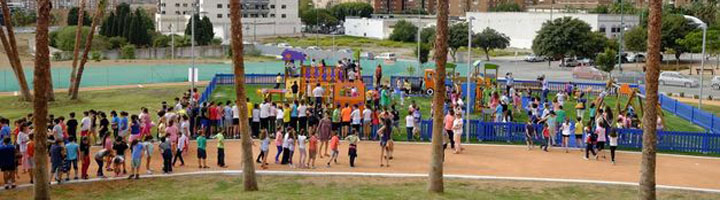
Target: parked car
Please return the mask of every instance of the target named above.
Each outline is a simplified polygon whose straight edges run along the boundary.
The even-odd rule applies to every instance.
[[[564,61],[559,64],[559,67],[575,67],[579,65],[579,63],[576,59],[572,58],[565,58]]]
[[[541,62],[546,60],[545,57],[534,55],[536,54],[529,54],[531,55],[527,55],[524,60],[528,62]]]
[[[319,47],[315,46],[310,46],[305,49],[310,50],[317,50],[315,51],[321,50]]]
[[[678,72],[670,71],[666,71],[668,72],[662,72],[659,77],[659,84],[662,85],[674,85],[688,87],[696,87],[699,85],[699,81],[696,80],[686,75],[682,74]]]
[[[630,53],[625,56],[628,62],[638,63],[639,62],[645,62],[645,55],[640,53]]]
[[[578,61],[578,66],[594,66],[594,60],[593,60],[589,58],[584,58],[576,60]]]
[[[714,76],[712,80],[711,81],[711,87],[717,90],[720,90],[720,76]]]
[[[581,67],[576,67],[572,70],[572,74],[573,78],[589,79],[596,80],[607,80],[608,76],[608,73],[600,70],[594,67],[588,66],[579,66]]]
[[[375,55],[371,52],[362,52],[360,56],[362,58],[370,60],[374,60],[375,59]]]
[[[389,52],[385,52],[383,53],[382,53],[375,58],[379,59],[390,60],[395,61],[397,59],[395,53]]]
[[[350,49],[340,49],[339,52],[344,53],[351,53],[354,52]]]

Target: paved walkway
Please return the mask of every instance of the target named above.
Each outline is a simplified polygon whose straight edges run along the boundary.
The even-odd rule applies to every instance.
[[[613,165],[609,162],[609,152],[605,152],[608,160],[583,160],[579,150],[574,150],[568,153],[556,148],[544,153],[536,149],[529,151],[522,146],[504,145],[468,145],[465,152],[461,154],[452,154],[450,150],[446,151],[445,174],[461,175],[515,177],[565,179],[579,179],[618,182],[638,182],[640,169],[639,165],[641,155],[636,152],[618,152],[617,165]],[[379,167],[379,144],[373,141],[360,142],[355,168],[348,167],[347,144],[341,143],[338,164],[334,164],[329,168],[325,167],[328,158],[319,159],[316,163],[317,169],[298,169],[287,166],[271,164],[267,170],[278,171],[352,172],[391,173],[409,173],[418,174],[427,173],[429,168],[430,150],[428,143],[396,143],[394,157],[390,167]],[[720,189],[720,182],[716,180],[720,175],[720,158],[668,155],[658,155],[657,172],[657,184],[673,186]],[[226,162],[229,168],[220,168],[216,166],[216,152],[214,140],[208,144],[208,163],[211,169],[198,169],[195,154],[195,144],[190,145],[191,149],[185,157],[186,166],[174,168],[175,172],[185,172],[227,170],[241,170],[240,141],[226,141]],[[156,174],[160,172],[162,161],[156,146],[151,165]],[[93,160],[89,174],[94,178],[97,166]],[[20,183],[28,183],[27,174],[21,174]],[[260,145],[256,140],[253,150],[256,156]],[[276,152],[275,147],[271,146],[270,155],[272,160]],[[298,163],[299,153],[295,151],[294,162]],[[131,167],[128,159],[127,167]],[[92,148],[94,153],[98,148]],[[144,166],[141,172],[145,174]]]

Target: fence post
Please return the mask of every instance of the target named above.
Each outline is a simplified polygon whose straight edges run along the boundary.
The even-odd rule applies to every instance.
[[[675,100],[674,101],[673,114],[677,114],[677,106],[678,100],[673,99]]]

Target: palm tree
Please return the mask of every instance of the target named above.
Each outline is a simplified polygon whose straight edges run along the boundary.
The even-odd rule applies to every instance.
[[[443,139],[443,109],[445,97],[445,87],[437,87],[436,91],[433,98],[433,118],[432,141],[432,155],[431,159],[428,183],[428,191],[432,193],[444,193],[443,174],[443,168],[444,152],[442,147]],[[448,47],[448,9],[449,7],[448,0],[437,0],[437,25],[436,36],[434,45],[436,68],[435,81],[438,83],[444,83],[446,77],[445,67],[447,59]]]
[[[47,124],[48,104],[50,90],[50,64],[48,40],[49,40],[48,28],[50,19],[50,13],[51,7],[50,0],[37,0],[37,22],[35,41],[36,39],[36,46],[35,65],[33,82],[35,97],[33,103],[33,124],[35,124],[40,128],[36,128],[34,132],[35,151],[36,155],[41,155],[33,157],[36,164],[34,174],[34,193],[35,199],[50,199],[48,174],[47,165],[47,149],[47,129],[41,127]]]
[[[83,23],[84,14],[85,0],[80,0],[80,2],[77,13],[78,17],[76,28],[75,42],[73,54],[73,58],[71,74],[70,79],[70,86],[68,90],[68,95],[72,96],[74,93],[75,87],[74,89],[74,84],[76,80],[77,66],[78,59],[80,47],[80,41],[82,33]],[[96,9],[99,10],[101,9]]]
[[[0,39],[10,62],[12,68],[15,74],[17,82],[20,87],[21,100],[26,101],[31,101],[32,99],[24,72],[22,65],[20,61],[19,56],[17,49],[16,41],[13,28],[12,21],[9,8],[7,4],[7,0],[2,0],[2,10],[4,21],[5,26],[7,30],[7,38],[4,31],[0,29]]]
[[[92,41],[95,33],[95,30],[103,17],[107,1],[108,0],[99,0],[98,3],[97,8],[93,17],[91,25],[90,33],[89,33],[85,42],[85,45],[79,66],[76,73],[77,73],[74,82],[71,82],[71,87],[72,91],[71,95],[71,99],[78,99],[79,87],[84,69],[86,63],[88,58],[88,54],[91,48]],[[80,24],[81,19],[78,23]],[[82,12],[81,10],[78,12]],[[80,41],[76,39],[76,41]],[[77,42],[76,45],[77,48]]]
[[[240,116],[247,116],[247,111],[246,92],[244,87],[245,77],[243,55],[243,40],[240,1],[230,1],[232,48],[232,58],[234,67],[235,83],[236,96],[238,109],[240,112]],[[241,120],[239,127],[241,133],[242,151],[243,174],[244,186],[244,191],[257,191],[258,189],[253,159],[252,146],[252,140],[249,133],[249,125],[247,120]]]
[[[662,0],[650,0],[649,5],[647,54],[648,58],[646,62],[646,97],[645,112],[643,118],[643,144],[641,166],[641,173],[639,185],[639,199],[650,200],[656,199],[656,179],[655,175],[656,165],[656,144],[657,140],[656,129],[658,113],[658,86],[659,68],[661,60],[660,56],[661,40],[661,28]]]

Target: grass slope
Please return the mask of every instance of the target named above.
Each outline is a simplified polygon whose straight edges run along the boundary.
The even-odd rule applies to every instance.
[[[426,190],[426,179],[410,178],[380,178],[336,177],[259,176],[258,182],[261,190],[256,192],[244,192],[242,188],[242,180],[240,176],[211,175],[207,176],[169,177],[134,180],[105,181],[92,183],[51,186],[51,196],[56,199],[205,199],[634,199],[637,195],[636,187],[557,183],[498,181],[445,180],[445,194],[429,194]],[[658,190],[658,199],[720,199],[720,194],[667,190]],[[18,199],[31,199],[32,195],[31,187],[3,192],[3,199],[13,200]]]

